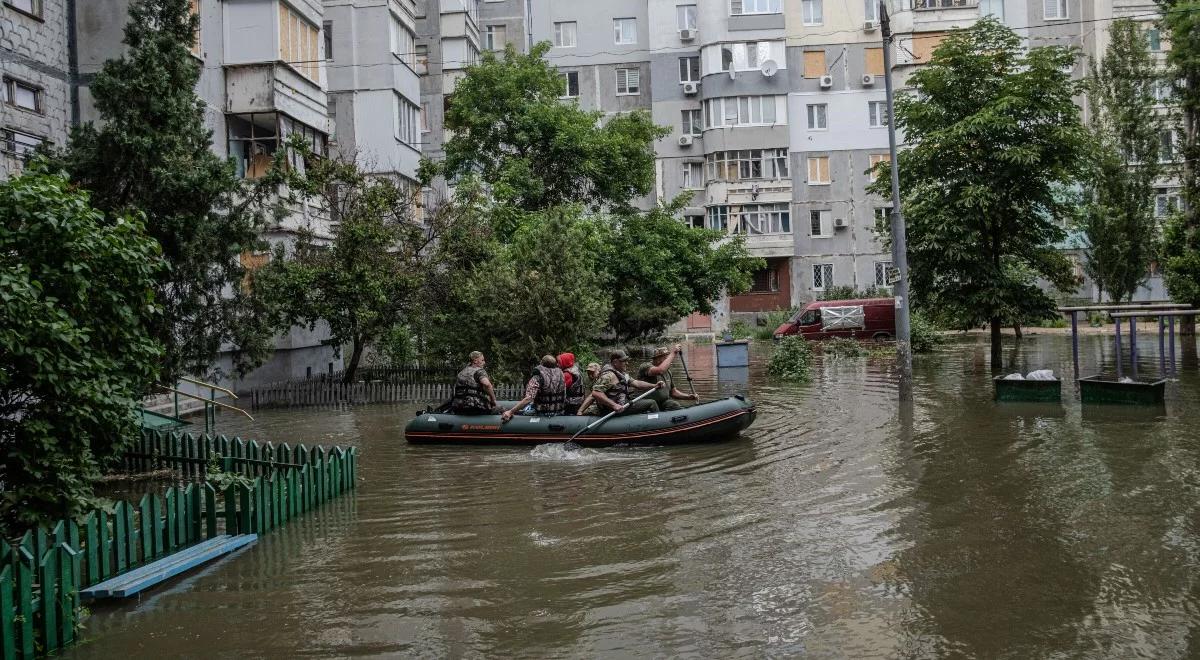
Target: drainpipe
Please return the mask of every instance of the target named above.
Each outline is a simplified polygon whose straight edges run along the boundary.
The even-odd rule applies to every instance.
[[[81,114],[79,98],[79,80],[77,30],[76,0],[66,0],[66,18],[68,57],[68,73],[70,110],[72,127],[78,127],[81,120]]]

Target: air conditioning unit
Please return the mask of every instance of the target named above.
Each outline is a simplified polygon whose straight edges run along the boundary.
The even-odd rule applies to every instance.
[[[867,20],[864,24],[863,28],[864,32],[870,33],[873,32],[877,29],[878,25],[876,21]]]
[[[699,88],[699,83],[695,82],[684,82],[682,88],[683,86],[683,93],[690,96],[698,94]]]
[[[875,83],[875,76],[871,74],[863,74],[861,81],[862,86],[867,87],[872,87]]]
[[[693,41],[696,37],[696,30],[692,29],[679,29],[679,37],[681,41]]]
[[[849,225],[849,221],[845,218],[835,218],[833,226],[836,228],[847,228]]]
[[[678,145],[682,147],[689,147],[693,144],[694,136],[688,135],[684,135],[678,138]]]
[[[821,77],[819,82],[822,89],[827,89],[833,87],[833,79],[831,75],[826,74]]]

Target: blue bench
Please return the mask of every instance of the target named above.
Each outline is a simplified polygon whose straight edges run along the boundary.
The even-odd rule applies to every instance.
[[[257,534],[231,535],[217,536],[143,566],[80,591],[81,598],[86,601],[104,598],[123,598],[131,596],[218,557],[255,542],[258,538]]]

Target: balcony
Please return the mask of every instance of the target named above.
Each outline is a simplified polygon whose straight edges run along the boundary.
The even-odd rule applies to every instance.
[[[913,5],[914,9],[927,11],[932,10],[958,9],[961,8],[971,8],[979,6],[978,0],[914,0]]]
[[[290,65],[279,62],[226,66],[226,82],[227,112],[236,114],[281,112],[306,125],[327,134],[329,130],[326,93],[319,84],[298,71]]]

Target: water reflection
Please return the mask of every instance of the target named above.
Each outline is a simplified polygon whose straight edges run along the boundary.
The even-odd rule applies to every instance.
[[[253,425],[222,417],[223,431],[288,442],[355,444],[362,449],[359,492],[266,536],[248,551],[149,595],[137,604],[99,608],[72,657],[128,655],[245,657],[332,656],[440,656],[1001,657],[1196,657],[1197,565],[1198,437],[1190,413],[1200,402],[1200,384],[1191,370],[1170,386],[1166,408],[1081,408],[1075,388],[1065,384],[1062,405],[993,403],[986,340],[967,339],[916,361],[913,402],[900,406],[890,359],[823,360],[809,385],[767,383],[757,357],[744,385],[715,372],[711,346],[692,346],[686,358],[702,397],[746,388],[759,407],[758,422],[739,440],[708,446],[587,450],[407,446],[401,432],[415,405],[262,413]],[[1071,374],[1069,339],[1033,335],[1005,353],[1006,367],[1024,373],[1040,367]],[[1084,374],[1116,368],[1111,339],[1092,337],[1081,346]],[[1141,349],[1148,372],[1158,363],[1154,338]]]

